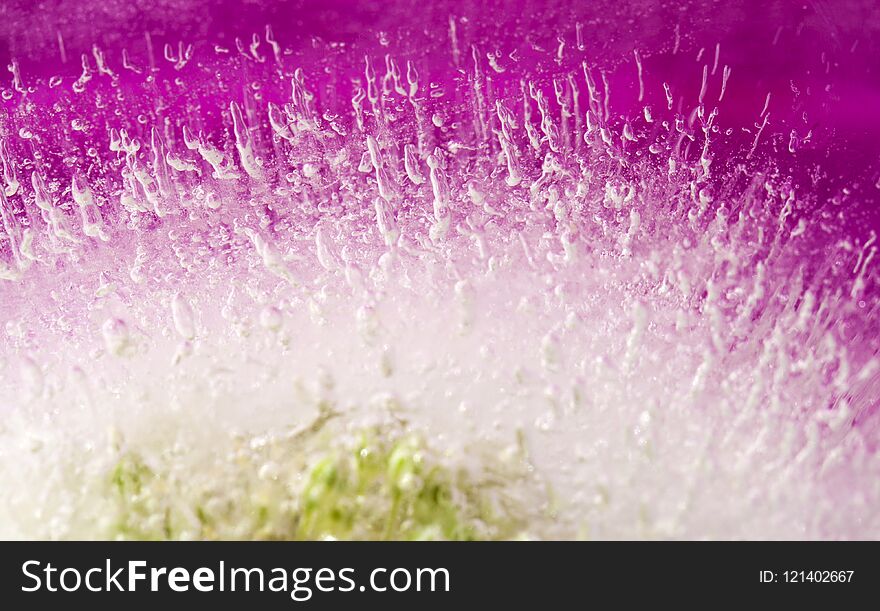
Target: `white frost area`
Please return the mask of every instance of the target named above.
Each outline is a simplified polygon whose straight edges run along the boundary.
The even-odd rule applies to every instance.
[[[728,321],[712,308],[712,294],[696,306],[683,298],[687,273],[667,281],[646,261],[593,256],[589,266],[533,269],[518,243],[507,255],[496,252],[486,270],[456,282],[434,281],[422,263],[401,258],[387,263],[384,288],[365,300],[342,277],[302,292],[268,292],[221,284],[201,293],[165,292],[126,306],[109,287],[93,305],[80,342],[47,344],[26,356],[6,354],[1,365],[3,426],[0,430],[0,537],[76,537],[75,509],[90,489],[75,483],[105,476],[114,442],[157,453],[174,444],[182,462],[192,455],[223,451],[221,431],[255,433],[308,422],[321,402],[330,402],[351,426],[387,414],[420,431],[456,465],[477,460],[462,450],[473,442],[514,446],[521,434],[536,478],[547,485],[530,536],[602,538],[775,538],[880,536],[880,462],[851,418],[876,392],[877,362],[849,369],[845,350],[822,331],[822,307],[808,299],[789,300],[748,322]],[[832,364],[841,380],[826,380]]]

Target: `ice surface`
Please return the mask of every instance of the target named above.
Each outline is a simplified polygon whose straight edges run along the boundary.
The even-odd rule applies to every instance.
[[[380,422],[419,436],[441,465],[525,501],[498,510],[517,529],[491,531],[505,537],[863,538],[880,536],[877,196],[880,187],[877,53],[880,15],[874,3],[432,2],[62,2],[6,2],[0,11],[0,58],[10,69],[0,86],[0,316],[0,483],[0,535],[16,537],[114,537],[112,473],[132,455],[172,474],[186,502],[212,488],[210,478],[268,477],[278,466],[257,451],[254,473],[231,470],[236,445],[304,427],[331,405],[342,431],[321,452]],[[277,532],[210,528],[196,511],[166,536],[279,536]],[[302,492],[322,453],[295,462],[288,487]],[[488,484],[477,474],[503,473],[515,454],[529,473]],[[424,530],[453,537],[478,530]]]

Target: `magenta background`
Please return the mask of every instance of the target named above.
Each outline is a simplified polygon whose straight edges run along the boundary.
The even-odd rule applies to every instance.
[[[780,168],[804,181],[813,164],[821,164],[828,177],[815,186],[817,197],[847,199],[851,223],[878,226],[875,183],[880,179],[880,76],[878,72],[880,9],[876,3],[848,0],[841,2],[544,2],[284,1],[78,1],[64,0],[33,2],[17,0],[0,5],[0,61],[7,65],[12,58],[19,61],[26,79],[79,74],[78,55],[97,43],[113,61],[124,46],[135,59],[147,51],[143,33],[149,31],[158,50],[164,42],[195,42],[197,58],[217,43],[231,46],[236,35],[246,39],[271,23],[279,43],[293,51],[292,60],[319,59],[325,54],[312,41],[341,42],[367,51],[379,48],[374,31],[386,31],[393,49],[430,59],[433,79],[449,78],[455,74],[437,50],[448,49],[448,16],[467,17],[471,23],[458,25],[461,41],[491,41],[505,51],[516,47],[529,54],[529,42],[554,41],[559,34],[573,47],[576,21],[584,24],[586,54],[596,66],[620,66],[612,77],[612,109],[623,116],[637,111],[635,70],[631,49],[639,48],[645,61],[648,100],[663,106],[662,80],[690,100],[696,100],[703,62],[713,63],[715,43],[721,42],[721,64],[731,65],[732,75],[719,118],[724,127],[753,127],[768,92],[772,93],[770,125],[764,135],[779,134],[775,148],[784,149],[791,128],[802,134],[813,129],[813,144],[794,156],[781,152],[774,157]],[[69,62],[60,63],[57,33],[63,34]],[[681,36],[679,54],[671,54],[676,26]],[[344,63],[359,54],[347,52],[343,58],[323,58]],[[547,62],[548,55],[532,51],[536,62]],[[701,63],[694,61],[698,50],[706,48]],[[497,82],[504,81],[503,75],[490,75]]]

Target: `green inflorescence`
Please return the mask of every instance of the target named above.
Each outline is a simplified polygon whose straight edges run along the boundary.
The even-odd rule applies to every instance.
[[[417,435],[385,427],[368,427],[353,435],[330,436],[322,425],[309,430],[268,437],[239,438],[230,454],[186,461],[172,451],[149,462],[132,450],[122,452],[109,477],[108,495],[114,519],[108,537],[144,540],[184,539],[375,540],[439,540],[509,539],[521,536],[527,520],[522,505],[511,492],[514,480],[526,477],[521,458],[510,461],[494,455],[482,469],[451,468]]]

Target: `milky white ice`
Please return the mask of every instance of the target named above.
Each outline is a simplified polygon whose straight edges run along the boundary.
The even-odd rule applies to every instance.
[[[78,65],[15,71],[3,93],[0,270],[0,536],[10,538],[587,538],[871,538],[880,536],[876,234],[853,186],[837,201],[823,192],[823,171],[796,151],[817,137],[774,117],[776,100],[766,93],[742,122],[747,88],[725,62],[725,46],[629,47],[625,55],[587,50],[590,20],[553,22],[532,38],[481,31],[481,21],[450,13],[419,35],[405,27],[424,18],[400,9],[400,35],[378,30],[350,45],[319,37],[305,47],[276,27],[230,41],[217,31],[175,46],[149,37],[130,48],[117,41],[86,48]],[[688,78],[677,77],[672,63],[687,54]]]

